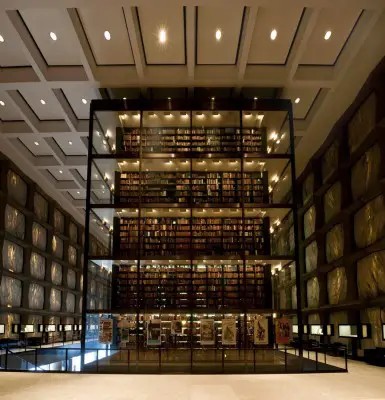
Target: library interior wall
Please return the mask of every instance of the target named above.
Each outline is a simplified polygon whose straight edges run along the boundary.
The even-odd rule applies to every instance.
[[[27,334],[27,337],[38,337],[42,335],[37,330],[37,324],[81,324],[82,298],[84,228],[77,223],[34,183],[19,170],[10,160],[1,155],[0,164],[0,243],[1,250],[0,257],[0,323],[6,325],[4,334],[0,335],[0,339],[18,338],[18,334],[12,334],[12,324],[35,324],[35,332]],[[96,302],[101,301],[105,288],[110,286],[108,272],[96,264],[90,271],[89,279],[93,288],[90,299]],[[104,252],[104,246],[91,236],[91,246],[98,252]],[[50,333],[53,340],[60,332]],[[70,339],[73,332],[67,332],[66,337]]]
[[[382,337],[382,326],[385,322],[385,189],[384,183],[385,173],[385,60],[382,60],[371,74],[355,100],[338,121],[319,150],[312,158],[298,180],[297,190],[301,193],[302,202],[299,206],[300,265],[302,277],[304,324],[335,324],[335,331],[331,341],[352,344],[352,339],[338,338],[338,324],[371,324],[371,338],[358,340],[358,349],[385,347],[385,342]],[[284,268],[279,272],[277,289],[281,310],[294,307],[295,284],[291,268]],[[288,243],[287,227],[276,233],[277,242]],[[320,340],[316,335],[308,338]]]

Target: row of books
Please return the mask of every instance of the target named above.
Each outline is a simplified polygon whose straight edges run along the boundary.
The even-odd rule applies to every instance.
[[[164,152],[187,152],[191,151],[196,152],[202,151],[215,152],[247,151],[258,152],[266,152],[265,137],[262,131],[254,129],[244,129],[242,133],[240,129],[234,128],[205,128],[201,129],[197,128],[192,129],[168,128],[142,128],[142,130],[138,129],[126,130],[121,139],[123,151],[132,152],[139,152],[141,146],[143,151]]]

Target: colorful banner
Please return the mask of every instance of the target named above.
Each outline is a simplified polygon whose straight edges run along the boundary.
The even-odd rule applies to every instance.
[[[154,319],[147,322],[147,344],[150,345],[161,345],[161,320],[159,319]]]
[[[236,345],[236,323],[235,319],[231,318],[232,319],[223,319],[222,322],[222,344],[225,345]]]
[[[99,342],[105,344],[112,344],[113,340],[113,320],[111,319],[101,319],[99,323]]]
[[[182,334],[182,321],[178,320],[172,320],[171,323],[171,334],[173,335]]]
[[[279,344],[290,344],[291,330],[291,325],[289,319],[285,318],[280,318],[276,320],[276,326],[275,324],[276,332],[276,343]]]
[[[201,319],[200,324],[200,339],[201,345],[211,345],[215,344],[215,337],[214,320],[212,319]]]
[[[257,345],[265,345],[269,344],[268,329],[268,321],[266,317],[261,316],[257,316],[255,320],[254,321],[254,344]]]

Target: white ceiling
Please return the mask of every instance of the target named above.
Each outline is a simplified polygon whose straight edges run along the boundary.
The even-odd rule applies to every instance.
[[[294,104],[295,134],[301,138],[296,151],[298,174],[302,171],[307,162],[323,141],[333,125],[354,98],[371,71],[385,54],[385,2],[381,0],[292,0],[289,7],[287,0],[212,1],[196,0],[158,0],[58,0],[0,0],[0,34],[5,39],[0,44],[0,100],[6,104],[0,107],[0,149],[80,222],[84,219],[88,123],[88,109],[91,99],[100,97],[98,88],[153,87],[234,87],[237,93],[244,87],[269,88],[282,88],[281,97],[294,100],[299,97],[301,102]],[[161,45],[158,40],[159,29],[166,29],[167,42]],[[101,116],[101,124],[109,126],[112,119]],[[273,29],[277,29],[277,38],[273,42],[269,36]],[[326,41],[323,36],[327,30],[333,31],[331,38]],[[99,180],[97,197],[105,196]],[[217,28],[222,32],[221,41],[214,39]],[[105,40],[104,31],[110,31],[111,40]],[[50,31],[57,35],[57,41],[51,40]],[[100,229],[93,228],[94,233],[101,234]],[[270,120],[267,114],[264,123]],[[104,147],[101,139],[98,146]]]

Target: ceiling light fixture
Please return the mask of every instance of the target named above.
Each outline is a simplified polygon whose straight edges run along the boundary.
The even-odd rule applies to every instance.
[[[163,27],[162,29],[160,29],[158,36],[159,42],[163,44],[166,43],[167,39],[167,36],[166,31]]]
[[[1,34],[0,37],[0,42],[4,42],[4,38]]]
[[[54,32],[50,32],[50,36],[53,41],[56,41],[57,40],[57,36]]]
[[[271,40],[272,40],[274,41],[277,37],[277,30],[275,29],[274,28],[271,32],[270,36]]]
[[[45,100],[41,99],[40,101],[42,105],[45,105],[46,104]]]
[[[105,31],[104,34],[105,39],[109,41],[111,39],[111,35],[109,31]]]
[[[73,144],[72,141],[69,141],[68,144],[71,145]]]
[[[5,106],[5,102],[4,101],[0,101],[0,105],[3,106]]]
[[[77,191],[77,194],[80,195],[80,191]]]
[[[222,37],[222,33],[221,29],[217,29],[215,33],[215,37],[217,41],[220,41]]]
[[[87,100],[84,98],[83,97],[82,102],[83,104],[87,104]]]
[[[328,32],[327,30],[324,36],[324,39],[327,40],[329,40],[332,34],[333,33],[329,30]]]
[[[300,98],[299,97],[295,99],[295,103],[298,104],[300,102]]]
[[[35,141],[34,144],[37,146],[39,146],[39,142]]]
[[[64,172],[61,170],[59,170],[59,173],[62,174]]]

